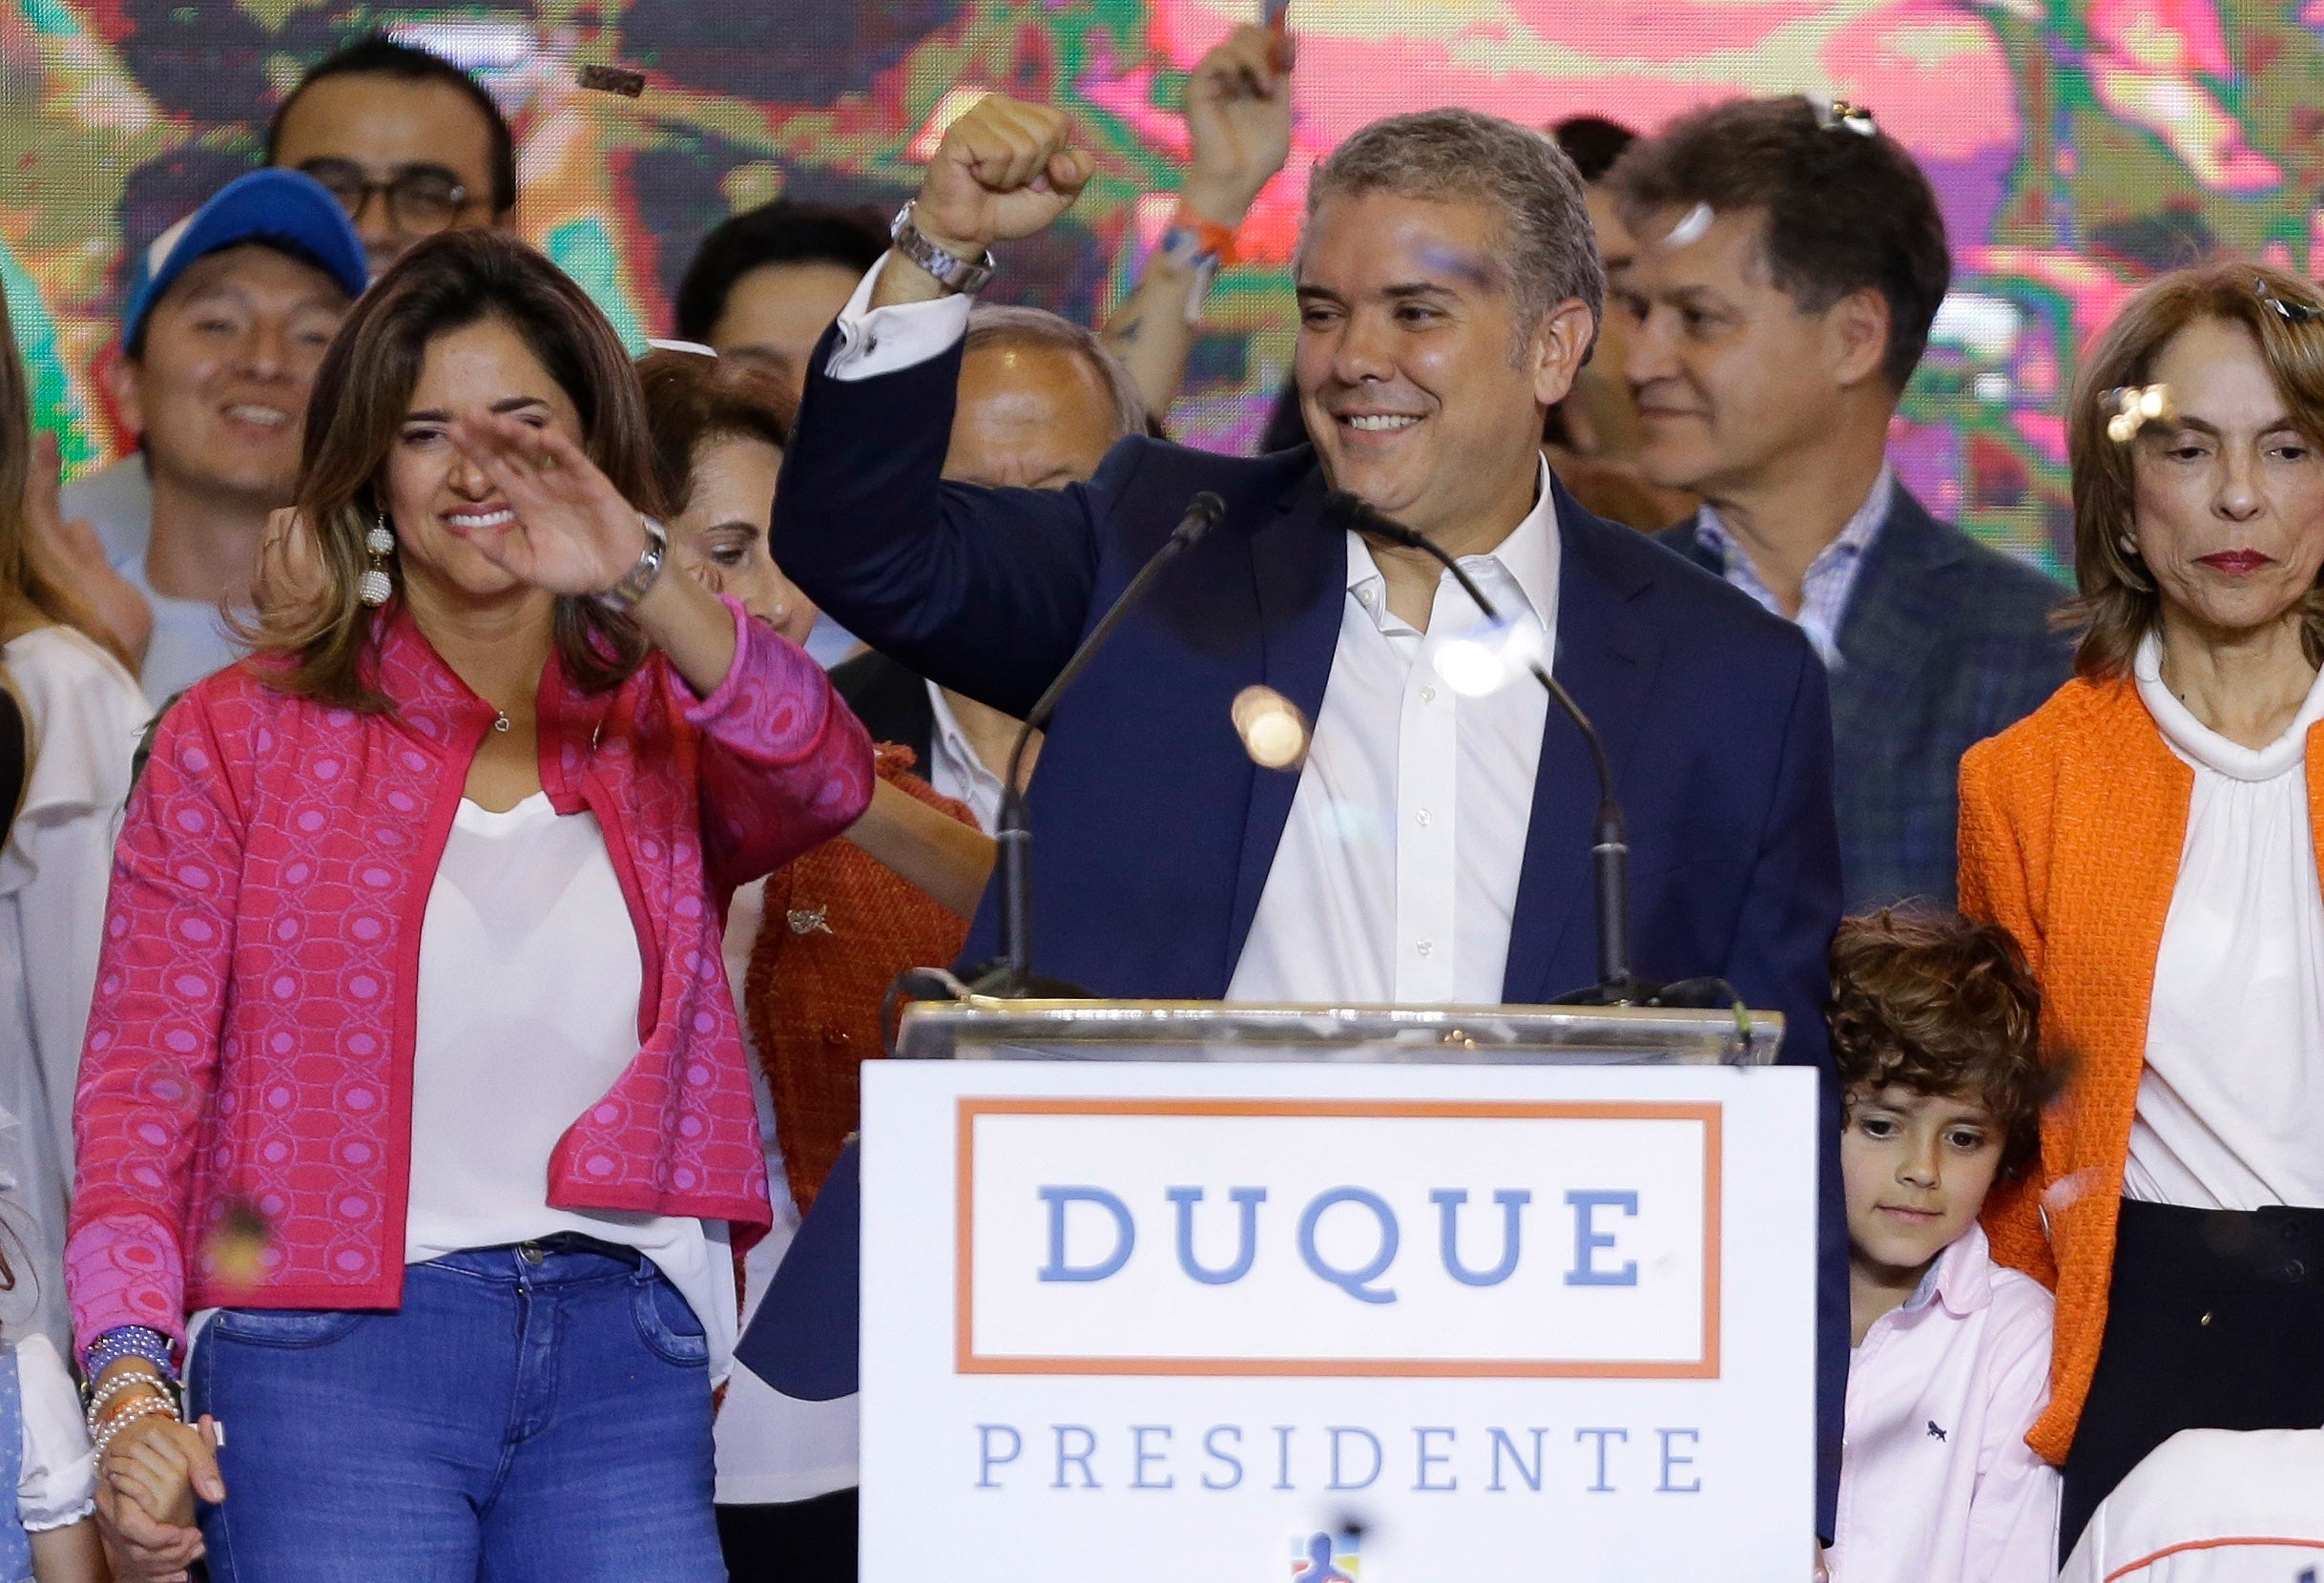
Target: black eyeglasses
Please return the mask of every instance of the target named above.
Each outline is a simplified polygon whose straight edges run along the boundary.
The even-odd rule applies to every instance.
[[[403,231],[426,235],[446,230],[455,223],[470,201],[470,193],[449,170],[432,164],[404,167],[385,179],[373,180],[352,160],[315,157],[298,167],[322,186],[342,204],[351,219],[360,217],[375,194],[384,198],[390,217]]]

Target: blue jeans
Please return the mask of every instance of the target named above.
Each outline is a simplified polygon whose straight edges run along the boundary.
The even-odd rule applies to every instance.
[[[715,1519],[712,1403],[704,1331],[686,1302],[648,1260],[528,1244],[460,1252],[407,1269],[400,1311],[221,1310],[197,1341],[188,1384],[193,1409],[217,1415],[229,1432],[219,1459],[229,1496],[200,1514],[213,1583],[336,1583],[394,1577],[401,1583],[721,1583],[725,1576]]]

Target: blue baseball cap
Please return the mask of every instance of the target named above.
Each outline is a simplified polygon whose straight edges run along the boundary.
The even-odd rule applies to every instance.
[[[187,267],[208,255],[253,241],[275,247],[330,275],[353,298],[361,295],[370,281],[365,250],[341,202],[312,177],[297,171],[269,168],[249,173],[225,185],[192,216],[163,233],[135,262],[122,331],[123,344],[135,344],[148,313]]]

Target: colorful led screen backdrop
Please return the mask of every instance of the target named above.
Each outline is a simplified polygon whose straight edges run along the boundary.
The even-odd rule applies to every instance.
[[[63,432],[71,468],[93,466],[120,446],[95,373],[110,351],[123,259],[257,158],[264,117],[305,63],[374,27],[427,44],[473,68],[511,114],[521,138],[519,225],[589,287],[634,341],[665,329],[671,289],[703,231],[733,211],[778,195],[897,205],[944,120],[987,89],[1052,98],[1076,113],[1102,174],[1066,226],[1007,255],[996,294],[1089,319],[1105,312],[1167,214],[1184,135],[1175,112],[1186,67],[1255,5],[1211,0],[680,0],[402,9],[265,0],[0,0],[0,273],[34,378],[40,422]],[[1922,158],[1943,198],[1956,253],[1956,289],[1899,426],[1897,455],[1934,508],[2057,570],[2066,510],[2061,402],[2077,353],[2142,278],[2225,248],[2324,270],[2324,0],[1292,0],[1301,39],[1296,154],[1245,229],[1246,261],[1222,278],[1174,429],[1214,448],[1247,448],[1284,372],[1294,333],[1287,271],[1309,164],[1355,126],[1388,113],[1456,101],[1539,124],[1591,111],[1649,129],[1686,106],[1737,93],[1819,91],[1868,106]],[[575,71],[590,62],[630,65],[648,77],[635,101],[577,88]]]

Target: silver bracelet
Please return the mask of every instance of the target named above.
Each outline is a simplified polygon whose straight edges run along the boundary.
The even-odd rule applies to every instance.
[[[617,614],[626,614],[641,600],[660,577],[667,556],[670,538],[661,524],[641,512],[638,518],[646,532],[648,541],[635,565],[617,584],[594,596],[603,607]]]

